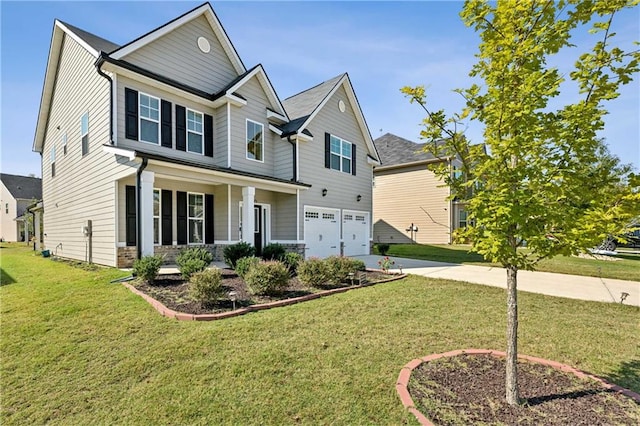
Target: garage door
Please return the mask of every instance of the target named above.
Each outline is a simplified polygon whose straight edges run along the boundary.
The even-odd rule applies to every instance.
[[[348,210],[343,210],[343,231],[344,255],[346,256],[369,255],[369,232],[370,228],[369,217],[369,212],[354,211]]]
[[[320,208],[305,206],[304,215],[305,257],[319,257],[323,258],[328,256],[340,254],[340,209]]]

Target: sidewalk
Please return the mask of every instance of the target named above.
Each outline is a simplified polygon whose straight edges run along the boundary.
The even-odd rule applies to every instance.
[[[640,306],[640,282],[605,278],[590,277],[544,272],[523,271],[518,271],[518,290],[560,297],[584,300],[620,303],[622,293],[629,293],[623,303],[627,305]],[[390,269],[395,272],[401,268],[403,272],[428,277],[448,279],[503,288],[506,288],[506,272],[503,268],[456,264],[391,257],[395,262],[396,269]],[[379,269],[378,261],[382,256],[369,255],[356,257],[364,261],[368,268]]]

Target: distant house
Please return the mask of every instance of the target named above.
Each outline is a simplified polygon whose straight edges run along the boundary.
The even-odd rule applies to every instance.
[[[258,253],[268,243],[279,243],[308,256],[368,254],[370,245],[373,166],[379,162],[374,145],[348,75],[343,73],[281,102],[261,64],[247,69],[208,2],[121,46],[66,23],[55,20],[33,148],[42,157],[45,246],[60,256],[120,267],[130,266],[136,258],[146,255],[163,255],[169,264],[184,247],[203,246],[220,259],[224,247],[242,241],[255,246]]]
[[[6,174],[0,174],[1,190],[0,237],[6,241],[28,241],[33,228],[25,225],[30,223],[27,215],[27,208],[42,199],[42,180],[39,178]]]
[[[373,210],[374,220],[374,242],[395,243],[448,244],[452,241],[452,231],[457,228],[466,226],[466,214],[461,204],[448,199],[451,190],[427,167],[431,164],[443,161],[449,163],[449,159],[439,159],[423,151],[425,144],[418,144],[395,135],[387,133],[374,141],[382,164],[374,168]],[[456,159],[449,166],[455,167]]]

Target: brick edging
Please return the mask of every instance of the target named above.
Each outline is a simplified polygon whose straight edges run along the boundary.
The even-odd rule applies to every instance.
[[[214,314],[191,314],[175,311],[169,308],[154,298],[139,290],[129,283],[123,282],[122,284],[135,294],[140,296],[152,306],[157,311],[163,316],[183,321],[207,321],[218,320],[243,315],[252,312],[290,305],[331,295],[345,292],[355,289],[398,280],[406,277],[408,274],[393,274],[393,276],[387,279],[373,283],[366,283],[361,285],[345,287],[329,290],[298,297],[261,304],[253,305],[231,311]]]
[[[502,358],[506,357],[506,353],[501,351],[481,349],[461,349],[438,354],[433,354],[420,358],[413,359],[402,368],[396,383],[396,390],[404,407],[415,416],[421,425],[428,426],[435,426],[422,412],[418,411],[408,390],[408,384],[412,371],[423,363],[442,358],[456,356],[464,354],[473,355],[487,354],[498,358]],[[564,372],[571,373],[580,378],[588,378],[596,381],[602,384],[606,389],[620,393],[640,403],[640,394],[634,392],[630,390],[609,382],[602,378],[561,363],[531,356],[525,355],[518,355],[518,359],[540,364],[545,365]]]

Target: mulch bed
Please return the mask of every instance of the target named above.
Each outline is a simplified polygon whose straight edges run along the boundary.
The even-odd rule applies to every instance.
[[[152,285],[139,281],[134,284],[135,288],[157,300],[168,308],[178,312],[190,314],[211,314],[232,311],[234,307],[232,300],[224,299],[212,305],[203,305],[199,302],[195,301],[189,296],[188,283],[179,274],[159,276]],[[328,285],[321,288],[309,288],[305,286],[295,277],[290,279],[288,287],[282,292],[276,296],[267,296],[251,295],[243,279],[239,277],[232,269],[222,269],[223,285],[227,294],[232,291],[236,292],[235,308],[237,309],[253,305],[266,303],[298,297],[336,288],[351,287],[350,283],[338,285]],[[389,279],[390,275],[375,271],[366,271],[367,281],[371,283]]]
[[[505,359],[487,355],[461,355],[453,357],[447,357],[423,363],[413,370],[409,383],[408,390],[418,410],[437,425],[482,424],[537,425],[640,425],[640,405],[627,396],[606,389],[602,384],[591,379],[581,379],[572,374],[543,365],[529,362],[518,362],[518,381],[520,396],[524,403],[514,408],[505,402]]]

